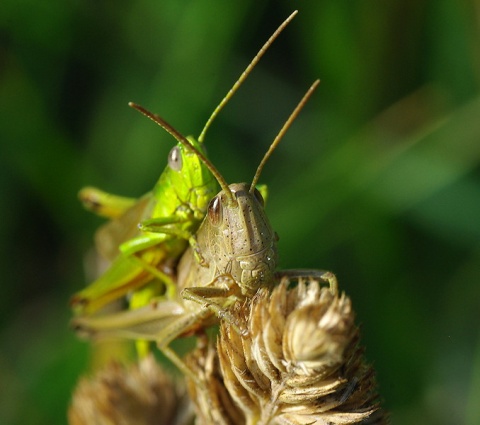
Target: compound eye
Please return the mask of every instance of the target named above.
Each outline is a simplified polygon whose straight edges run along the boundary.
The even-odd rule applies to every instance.
[[[170,151],[168,157],[168,164],[171,169],[175,171],[179,171],[182,169],[183,163],[180,149],[178,146],[174,146]]]
[[[221,202],[219,196],[215,196],[210,202],[208,208],[208,217],[212,225],[217,226],[221,223],[222,219],[222,213]]]
[[[264,199],[259,191],[255,188],[254,191],[254,195],[255,197],[259,202],[262,206],[263,207],[265,206],[265,202]]]

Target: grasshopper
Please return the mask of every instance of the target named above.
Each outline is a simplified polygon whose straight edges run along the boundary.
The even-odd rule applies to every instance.
[[[161,175],[153,190],[137,200],[110,194],[89,186],[81,190],[79,196],[85,207],[99,215],[113,219],[98,230],[96,234],[96,246],[99,253],[112,262],[108,270],[95,281],[72,297],[71,304],[78,315],[90,315],[108,303],[134,291],[129,304],[135,308],[147,304],[151,298],[161,293],[163,283],[166,287],[167,299],[175,298],[177,289],[174,279],[173,267],[187,246],[191,247],[197,262],[202,263],[201,249],[196,242],[195,233],[207,210],[208,203],[217,190],[217,183],[205,161],[205,150],[203,144],[206,132],[217,115],[237,90],[276,38],[296,15],[296,10],[278,28],[262,47],[208,119],[198,139],[182,136],[178,143],[169,153],[167,166]],[[259,190],[265,195],[267,187],[259,186]]]
[[[169,346],[170,342],[179,337],[196,334],[220,320],[228,320],[238,332],[245,336],[249,331],[233,318],[229,311],[234,303],[248,300],[254,296],[259,287],[273,285],[281,275],[296,276],[307,275],[316,277],[329,283],[332,292],[337,293],[336,277],[331,273],[318,270],[275,272],[277,261],[277,236],[270,224],[264,209],[264,200],[255,186],[266,162],[287,130],[319,83],[318,79],[309,89],[283,126],[260,163],[251,183],[228,184],[206,157],[202,158],[223,189],[210,201],[207,213],[196,234],[197,242],[202,261],[196,261],[193,247],[187,248],[179,263],[177,284],[180,295],[176,300],[152,302],[150,305],[136,311],[118,313],[99,318],[79,318],[72,323],[81,334],[91,337],[120,336],[134,339],[139,338],[155,341],[162,352],[185,373],[191,375],[189,369]],[[134,104],[133,106],[186,144],[187,140],[159,117]]]
[[[156,279],[166,284],[169,295],[173,296],[175,286],[170,269],[175,261],[184,251],[188,242],[194,246],[195,242],[193,235],[204,216],[209,200],[217,190],[216,181],[198,157],[183,147],[177,145],[169,153],[167,166],[161,175],[153,190],[128,206],[128,201],[123,201],[127,208],[122,211],[117,197],[113,198],[109,195],[92,188],[85,188],[79,193],[84,203],[88,203],[101,214],[119,214],[119,216],[100,228],[96,235],[96,246],[100,253],[108,259],[113,260],[111,265],[102,276],[84,289],[73,296],[71,304],[81,314],[91,314],[106,304]],[[203,142],[190,137],[187,141],[197,148],[200,152],[204,152]],[[142,232],[136,224],[143,226],[156,224],[158,232]]]

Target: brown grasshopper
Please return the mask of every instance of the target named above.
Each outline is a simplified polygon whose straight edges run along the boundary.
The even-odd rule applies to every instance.
[[[91,337],[115,336],[156,341],[159,349],[185,373],[189,373],[188,368],[169,347],[170,342],[179,337],[191,335],[201,332],[207,327],[221,320],[228,320],[240,334],[247,335],[249,331],[234,320],[229,311],[233,303],[252,298],[260,286],[273,285],[282,274],[294,277],[309,275],[328,282],[332,291],[337,292],[336,277],[331,273],[318,270],[293,270],[275,273],[277,261],[277,236],[269,222],[264,209],[264,200],[255,186],[266,162],[277,145],[319,83],[318,79],[312,85],[283,126],[260,163],[251,183],[228,184],[209,160],[200,153],[196,152],[218,181],[223,190],[209,202],[207,214],[196,235],[197,252],[190,246],[182,257],[178,266],[177,284],[179,296],[177,300],[152,302],[148,306],[135,310],[98,317],[81,317],[74,319],[73,324],[77,331]],[[185,138],[162,119],[137,105],[131,105],[165,129],[189,149],[194,150]]]

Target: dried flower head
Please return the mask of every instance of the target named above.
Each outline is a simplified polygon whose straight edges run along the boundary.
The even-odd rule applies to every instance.
[[[364,362],[362,349],[359,345],[359,331],[354,322],[354,316],[349,298],[344,295],[335,295],[327,288],[322,288],[317,280],[308,282],[301,280],[292,288],[287,278],[271,291],[267,288],[261,288],[250,302],[238,306],[232,312],[235,319],[249,330],[249,336],[242,336],[226,321],[222,321],[217,347],[220,366],[228,393],[242,411],[247,424],[286,424],[290,425],[331,424],[387,423],[384,414],[379,409],[373,368]]]
[[[179,390],[170,377],[161,369],[152,356],[148,356],[136,364],[126,366],[113,362],[90,378],[82,378],[76,388],[68,414],[69,425],[165,425],[189,423],[193,413],[188,400],[183,391]]]
[[[201,347],[198,347],[185,358],[186,363],[195,376],[195,381],[191,376],[187,376],[188,391],[191,398],[195,405],[196,415],[196,425],[241,425],[245,424],[245,418],[242,412],[230,396],[224,384],[222,375],[220,370],[216,348],[210,343]]]

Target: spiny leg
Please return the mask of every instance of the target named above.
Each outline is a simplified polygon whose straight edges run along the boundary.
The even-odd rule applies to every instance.
[[[336,276],[332,272],[328,271],[321,270],[315,269],[292,269],[290,270],[282,270],[275,273],[276,278],[279,279],[286,277],[291,279],[306,278],[311,278],[320,280],[325,282],[329,284],[330,290],[334,296],[338,296],[338,282]]]
[[[215,283],[223,279],[227,280],[230,284],[223,288],[211,287],[190,287],[183,290],[181,294],[183,299],[195,302],[203,307],[208,309],[220,319],[228,322],[236,332],[243,336],[248,336],[248,330],[232,315],[228,309],[229,306],[235,302],[235,287],[232,288],[234,281],[230,276],[218,276],[213,282]],[[212,298],[219,298],[225,300],[221,304],[212,300]]]

